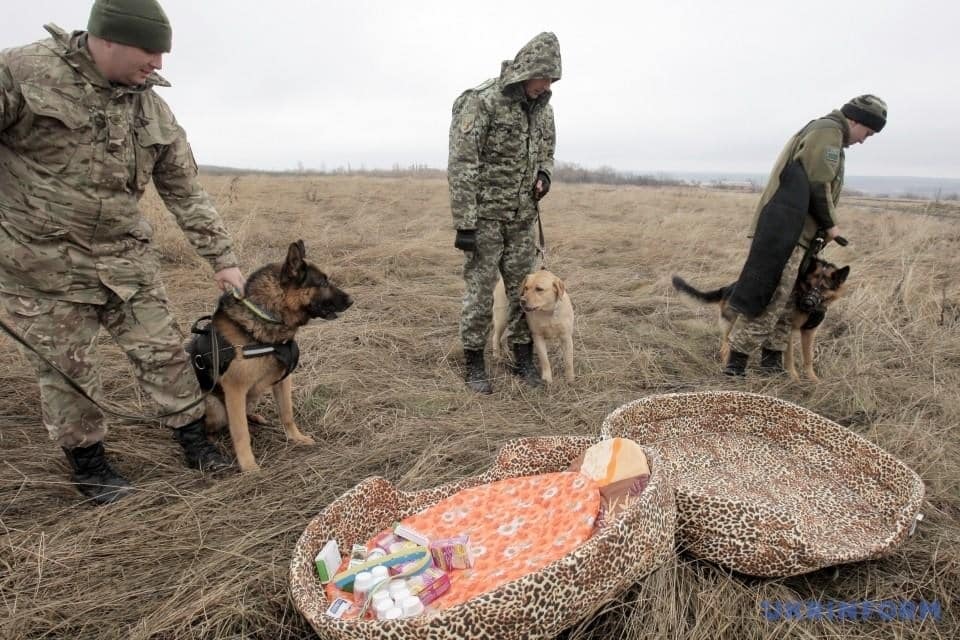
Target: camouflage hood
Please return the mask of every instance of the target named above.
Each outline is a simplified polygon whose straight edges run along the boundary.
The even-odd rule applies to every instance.
[[[561,56],[557,37],[552,32],[543,32],[536,36],[520,50],[512,61],[503,61],[501,70],[500,81],[505,94],[515,86],[532,78],[550,78],[555,82],[561,79]]]

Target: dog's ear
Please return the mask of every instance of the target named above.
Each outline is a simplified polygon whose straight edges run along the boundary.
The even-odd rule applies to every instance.
[[[289,246],[287,256],[281,272],[282,279],[286,282],[290,282],[295,283],[300,282],[304,279],[306,274],[305,251],[305,247],[302,240],[298,240]]]
[[[844,283],[849,275],[850,269],[849,265],[839,269],[832,274],[832,278],[835,286],[838,287]]]
[[[560,300],[563,296],[565,292],[565,285],[564,281],[559,278],[555,277],[553,283],[553,288],[555,292],[557,301]]]

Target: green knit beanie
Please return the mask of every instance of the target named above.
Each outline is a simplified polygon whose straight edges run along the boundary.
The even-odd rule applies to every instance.
[[[865,94],[852,99],[841,108],[841,112],[848,118],[865,126],[878,133],[884,128],[887,118],[887,105],[882,99],[870,94]]]
[[[91,35],[113,42],[137,47],[154,53],[171,51],[172,31],[170,23],[162,8],[156,0],[95,0],[89,18],[87,30]]]

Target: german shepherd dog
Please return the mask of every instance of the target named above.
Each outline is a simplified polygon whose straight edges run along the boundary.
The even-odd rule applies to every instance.
[[[227,293],[222,295],[205,333],[194,328],[195,337],[188,348],[202,388],[212,391],[205,398],[206,412],[205,421],[208,434],[228,428],[241,472],[250,472],[259,470],[251,449],[248,414],[259,423],[259,417],[252,414],[262,393],[269,387],[279,408],[280,419],[288,440],[301,445],[314,445],[314,440],[300,431],[294,419],[290,373],[297,364],[299,352],[293,340],[298,330],[315,317],[331,321],[353,304],[352,297],[331,283],[325,273],[305,259],[305,247],[302,239],[289,245],[285,262],[264,265],[248,278],[242,295]],[[216,378],[209,374],[213,351],[219,355]],[[215,331],[217,349],[211,349],[211,326]]]
[[[849,266],[840,268],[830,262],[814,257],[799,276],[792,293],[794,297],[794,307],[791,323],[792,328],[784,358],[784,367],[793,379],[799,379],[794,358],[794,334],[799,332],[802,350],[804,374],[813,382],[819,381],[813,367],[814,337],[825,316],[826,308],[842,295],[850,270]],[[703,303],[719,303],[722,335],[721,354],[722,361],[726,362],[730,350],[729,335],[738,316],[727,304],[735,283],[712,291],[700,291],[675,274],[671,280],[674,288]]]

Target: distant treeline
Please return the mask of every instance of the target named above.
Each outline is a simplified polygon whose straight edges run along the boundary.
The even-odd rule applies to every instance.
[[[323,166],[319,169],[305,168],[299,163],[296,169],[278,171],[236,168],[208,165],[201,165],[200,170],[207,175],[266,175],[289,176],[348,176],[446,178],[446,170],[434,168],[421,164],[403,166],[396,164],[390,169],[368,169],[364,166],[354,167],[350,165],[329,169]],[[602,167],[595,169],[587,169],[575,163],[557,162],[552,178],[557,182],[647,186],[680,186],[690,184],[684,181],[663,176],[642,175],[634,173],[618,171],[610,167]]]
[[[687,185],[687,182],[663,176],[643,175],[637,173],[618,171],[610,167],[603,166],[596,169],[585,168],[575,163],[559,162],[554,166],[553,179],[558,182],[575,183],[585,183],[615,185],[656,186],[680,186]]]
[[[646,186],[689,186],[719,190],[743,191],[756,193],[762,191],[763,184],[753,179],[731,180],[727,179],[685,180],[663,175],[654,175],[620,171],[607,166],[591,169],[569,162],[557,162],[553,174],[554,181],[565,183]],[[390,178],[421,178],[446,179],[446,170],[431,167],[425,164],[415,164],[403,166],[397,163],[391,169],[369,169],[362,165],[355,167],[350,165],[329,169],[323,166],[319,169],[305,168],[299,162],[297,168],[288,170],[263,170],[204,165],[199,166],[202,173],[210,175],[255,175],[294,176],[360,176]],[[931,193],[907,192],[894,196],[853,189],[846,185],[843,195],[855,197],[896,198],[910,200],[957,201],[960,197],[956,192],[943,192],[940,188]]]
[[[300,164],[297,169],[285,170],[266,170],[235,168],[209,165],[200,165],[200,171],[205,174],[212,175],[263,175],[286,176],[356,176],[379,177],[392,177],[446,178],[446,171],[419,164],[410,165],[405,167],[396,164],[390,169],[368,169],[363,166],[356,168],[349,165],[330,169],[323,167],[319,169],[305,168]]]

